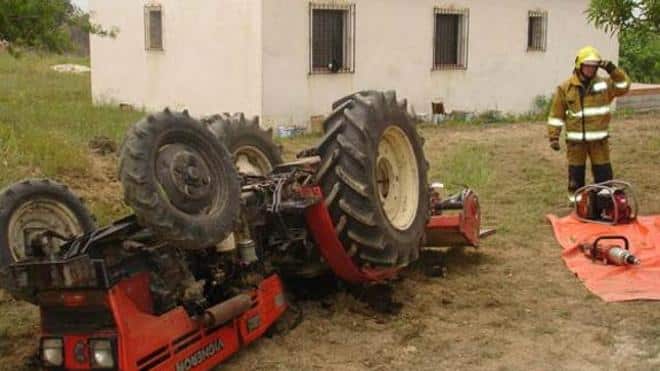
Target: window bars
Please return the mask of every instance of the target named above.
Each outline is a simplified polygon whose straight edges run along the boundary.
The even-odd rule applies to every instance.
[[[468,61],[469,12],[469,9],[451,9],[435,8],[434,17],[434,48],[433,69],[437,70],[444,69],[467,69]]]
[[[144,7],[145,23],[145,49],[150,50],[163,51],[163,35],[162,8],[158,5],[149,5]]]
[[[529,11],[528,16],[528,34],[527,51],[546,51],[547,43],[547,29],[548,13],[544,11]]]
[[[310,73],[334,73],[339,72],[350,73],[354,72],[355,62],[355,5],[344,3],[310,3],[309,25],[310,42],[309,49],[310,53],[309,62]]]

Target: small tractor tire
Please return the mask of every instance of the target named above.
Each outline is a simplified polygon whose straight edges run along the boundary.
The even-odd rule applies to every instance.
[[[28,247],[32,238],[37,238],[45,232],[51,232],[59,237],[51,240],[57,248],[66,241],[62,240],[89,233],[95,229],[95,222],[92,215],[80,199],[65,186],[59,183],[45,179],[32,179],[16,183],[6,188],[0,192],[0,267],[5,267],[12,263],[33,257]]]
[[[258,116],[247,120],[243,113],[237,113],[233,115],[224,114],[211,116],[202,120],[216,137],[224,144],[233,156],[236,169],[242,174],[261,176],[266,175],[272,171],[274,167],[282,163],[281,148],[272,140],[272,129],[266,130],[260,128]]]
[[[405,101],[397,102],[395,92],[366,91],[341,99],[324,123],[325,134],[315,151],[323,158],[315,179],[321,186],[337,233],[347,252],[360,267],[401,267],[417,259],[429,215],[428,186],[427,179],[428,165],[422,149],[423,143],[408,115]]]
[[[128,130],[120,154],[119,177],[123,185],[125,202],[133,208],[139,224],[152,230],[158,238],[185,249],[202,249],[220,242],[232,232],[240,207],[240,181],[228,151],[200,122],[190,117],[187,111],[176,113],[166,110],[161,113],[150,115],[137,123]]]

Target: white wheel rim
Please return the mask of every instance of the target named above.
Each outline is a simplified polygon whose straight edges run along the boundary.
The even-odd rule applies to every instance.
[[[273,168],[267,156],[260,150],[256,147],[252,146],[241,146],[235,150],[233,154],[235,159],[234,164],[238,171],[245,174],[256,176],[261,176],[266,175],[271,172]]]
[[[419,170],[417,166],[416,156],[412,145],[407,135],[397,126],[391,125],[384,132],[379,142],[376,166],[376,174],[378,193],[382,210],[393,227],[399,230],[406,230],[411,226],[417,213],[419,201]]]
[[[37,235],[46,231],[52,231],[64,237],[69,238],[83,234],[82,227],[75,215],[70,209],[58,202],[48,199],[35,199],[20,206],[17,210],[13,212],[9,224],[8,233],[9,249],[14,261],[20,261],[27,258],[26,245]],[[55,248],[59,248],[64,241],[54,239],[53,244]]]

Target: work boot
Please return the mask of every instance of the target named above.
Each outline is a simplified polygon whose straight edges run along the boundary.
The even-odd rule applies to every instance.
[[[569,200],[569,204],[572,208],[576,201],[574,195],[575,191],[585,186],[586,167],[584,165],[580,166],[573,165],[569,165],[568,170],[568,184]]]
[[[613,180],[613,172],[611,164],[607,162],[607,164],[596,165],[592,165],[592,171],[595,183],[601,183],[607,181]]]

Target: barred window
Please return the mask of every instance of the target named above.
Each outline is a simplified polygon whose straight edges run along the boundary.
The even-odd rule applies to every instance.
[[[435,8],[435,15],[434,54],[434,69],[467,69],[468,51],[469,11],[466,9],[443,9]]]
[[[146,50],[163,50],[163,42],[162,19],[162,10],[160,6],[145,6],[145,46]]]
[[[351,4],[324,4],[310,3],[310,73],[354,72],[354,52],[355,6]]]
[[[530,11],[528,15],[528,36],[527,51],[545,51],[547,43],[547,12],[537,11]]]

